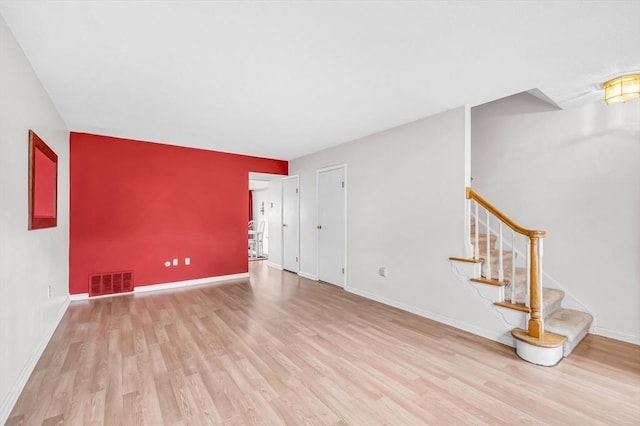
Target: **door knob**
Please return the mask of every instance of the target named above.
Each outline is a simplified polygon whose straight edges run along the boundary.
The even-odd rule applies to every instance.
[[[319,230],[322,229],[322,225],[317,225],[317,229]]]
[[[285,227],[288,225],[283,223],[282,226]]]

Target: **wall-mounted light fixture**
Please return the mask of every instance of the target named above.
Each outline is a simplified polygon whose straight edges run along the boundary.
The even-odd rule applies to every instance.
[[[639,97],[640,97],[640,74],[628,74],[613,79],[603,83],[603,85],[605,92],[605,101],[607,104],[623,102]]]

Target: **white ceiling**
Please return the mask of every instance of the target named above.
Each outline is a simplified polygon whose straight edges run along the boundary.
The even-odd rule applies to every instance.
[[[640,1],[342,1],[215,2],[208,1],[0,1],[0,11],[25,52],[70,130],[284,159],[294,158],[465,104],[476,105],[526,90],[538,89],[561,106],[599,99],[599,83],[619,73],[640,70]]]

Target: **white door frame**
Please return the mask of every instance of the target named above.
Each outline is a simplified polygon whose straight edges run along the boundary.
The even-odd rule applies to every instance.
[[[296,228],[297,233],[296,244],[297,270],[292,272],[298,273],[300,270],[300,192],[299,190],[300,186],[300,182],[299,175],[296,174],[282,178],[282,181],[289,180],[294,178],[298,180],[298,184],[296,202]],[[285,251],[284,224],[284,199],[285,195],[284,186],[284,181],[282,184],[281,198],[282,196],[281,205],[281,228],[282,250],[282,269],[285,269],[285,256],[284,258]]]
[[[348,187],[347,166],[346,162],[335,165],[326,167],[316,170],[316,225],[318,225],[319,213],[320,206],[319,203],[319,177],[320,173],[338,169],[344,169],[344,190],[343,194],[344,198],[344,234],[343,238],[344,242],[344,271],[342,285],[343,289],[347,289],[348,285],[347,275],[348,271],[348,254],[347,250],[348,246],[347,241],[347,232],[348,224],[347,215],[348,211],[347,204],[348,199],[347,194]],[[316,276],[319,281],[319,246],[318,229],[316,229]]]

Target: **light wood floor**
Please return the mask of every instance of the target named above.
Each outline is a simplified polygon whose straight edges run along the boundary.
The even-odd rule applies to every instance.
[[[454,425],[473,424],[639,425],[640,421],[640,347],[589,335],[571,356],[552,368],[534,366],[518,359],[512,348],[364,299],[329,285],[321,284],[268,268],[265,262],[250,262],[251,279],[181,290],[72,303],[26,386],[9,419],[7,425],[83,425],[328,424]]]

